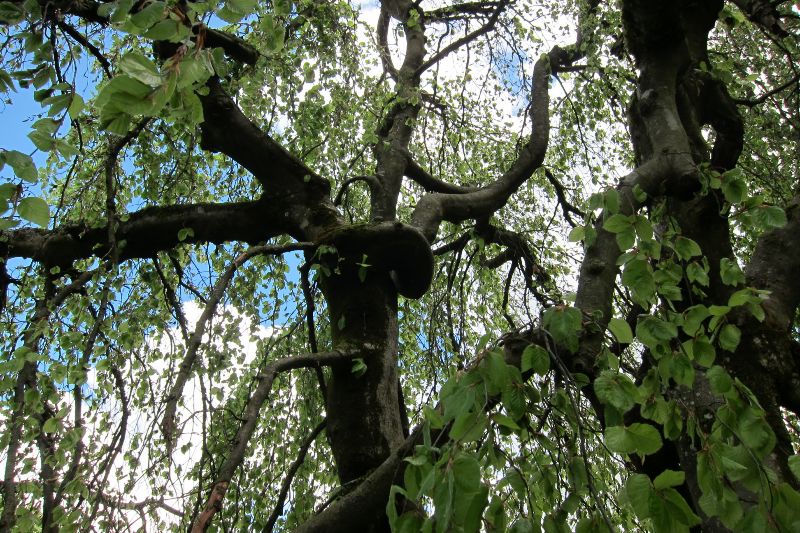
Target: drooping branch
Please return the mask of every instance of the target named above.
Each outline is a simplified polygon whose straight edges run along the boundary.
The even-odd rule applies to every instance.
[[[111,69],[111,65],[109,61],[102,52],[83,35],[72,26],[61,20],[56,22],[60,29],[89,51],[94,58],[99,62],[104,72],[108,78],[112,78]]]
[[[333,351],[285,358],[270,362],[258,376],[259,384],[250,396],[242,416],[243,421],[235,436],[231,450],[218,471],[216,481],[202,511],[192,527],[192,533],[200,533],[204,532],[217,512],[221,509],[222,502],[231,480],[235,472],[243,460],[251,436],[258,422],[260,409],[268,396],[275,378],[278,374],[289,370],[313,367],[320,365],[325,366],[350,360],[359,355],[360,351],[345,352],[339,351]]]
[[[547,167],[544,171],[546,177],[555,190],[558,201],[565,219],[574,227],[576,225],[572,218],[570,213],[573,213],[582,218],[585,217],[585,213],[567,200],[564,186],[553,174]]]
[[[429,58],[421,65],[417,68],[417,75],[421,74],[436,64],[449,54],[470,43],[493,30],[501,14],[510,1],[508,0],[502,0],[496,3],[498,4],[486,23],[479,28],[467,34],[451,43],[443,49]]]
[[[387,502],[392,484],[402,485],[405,466],[405,458],[413,455],[416,446],[423,443],[426,429],[432,442],[436,442],[440,438],[447,438],[451,426],[447,424],[441,429],[425,428],[423,424],[415,427],[399,447],[353,489],[320,512],[303,523],[295,532],[300,533],[324,533],[330,531],[367,531],[371,525],[385,520]],[[521,365],[523,349],[533,342],[546,347],[546,338],[541,331],[535,330],[526,333],[511,336],[503,343],[505,363],[517,367]],[[496,406],[498,398],[489,398],[484,405],[484,411],[488,411]],[[480,361],[482,356],[478,356],[467,368],[474,368]],[[529,379],[533,374],[530,370],[522,374],[523,381]]]
[[[37,366],[35,362],[26,360],[17,376],[11,401],[12,409],[7,422],[9,433],[5,459],[5,470],[3,480],[3,509],[0,518],[0,530],[11,531],[16,523],[16,511],[18,503],[16,473],[23,433],[25,410],[25,397],[27,391],[35,389],[37,385]],[[54,309],[58,308],[69,297],[80,291],[96,272],[85,271],[68,285],[56,291],[51,279],[45,279],[45,296],[37,301],[33,315],[23,335],[23,346],[31,352],[36,353],[45,330],[44,326]],[[55,474],[47,461],[52,453],[52,438],[43,436],[42,424],[55,413],[49,402],[43,402],[43,410],[34,414],[39,425],[37,439],[41,451],[42,471],[48,475],[47,486],[43,488],[43,529],[49,531],[49,522],[53,511]]]
[[[178,402],[182,398],[184,386],[189,379],[194,368],[195,361],[209,322],[216,313],[217,308],[228,287],[236,271],[248,260],[259,255],[277,255],[293,251],[308,249],[314,246],[310,243],[293,243],[288,245],[278,246],[255,246],[250,248],[236,257],[216,281],[203,311],[196,324],[194,331],[188,340],[184,357],[179,366],[179,370],[172,387],[165,398],[165,408],[161,424],[162,431],[165,439],[170,445],[175,442],[175,419]]]
[[[309,449],[326,425],[326,420],[322,420],[300,445],[297,456],[287,472],[281,487],[275,507],[269,517],[267,523],[261,533],[271,533],[277,520],[282,513],[288,493],[295,475],[304,461]]]

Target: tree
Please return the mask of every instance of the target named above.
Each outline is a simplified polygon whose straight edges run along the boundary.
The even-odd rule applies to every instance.
[[[31,97],[42,105],[29,135],[39,155],[1,151],[3,320],[2,401],[4,464],[1,531],[161,528],[333,531],[536,530],[797,531],[800,352],[797,305],[800,301],[800,115],[797,6],[785,1],[742,0],[533,3],[524,1],[450,2],[391,0],[355,6],[343,1],[200,2],[145,0],[58,2],[6,0],[0,3],[3,38],[0,80],[9,106]]]

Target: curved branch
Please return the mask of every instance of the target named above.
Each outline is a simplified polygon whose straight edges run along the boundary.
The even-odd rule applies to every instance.
[[[549,139],[549,102],[548,83],[551,72],[550,56],[544,56],[536,62],[533,74],[530,117],[534,126],[529,140],[512,166],[497,180],[491,184],[476,191],[464,194],[451,194],[435,193],[425,195],[418,203],[412,215],[411,223],[420,229],[430,242],[434,240],[440,224],[443,220],[456,223],[472,218],[485,217],[504,206],[508,199],[532,174],[543,162]]]
[[[384,70],[393,80],[397,80],[398,76],[397,68],[394,66],[388,46],[388,33],[391,17],[386,6],[382,3],[376,29],[376,35],[379,54]]]
[[[381,183],[375,176],[367,175],[359,175],[348,179],[343,183],[334,200],[334,205],[339,207],[345,193],[351,184],[359,181],[363,181],[367,183],[370,189],[371,194],[376,194],[377,189],[381,188]]]
[[[427,171],[418,164],[408,150],[404,150],[407,157],[407,166],[405,172],[405,176],[411,179],[420,185],[428,192],[435,192],[453,194],[460,194],[477,191],[477,187],[462,186],[445,182],[434,177]]]

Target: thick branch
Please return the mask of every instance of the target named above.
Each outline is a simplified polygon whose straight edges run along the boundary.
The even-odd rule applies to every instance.
[[[292,195],[299,200],[304,197],[321,198],[328,198],[330,191],[329,182],[311,170],[296,157],[286,150],[244,115],[234,101],[223,89],[219,79],[213,78],[207,83],[210,90],[208,95],[200,97],[203,105],[204,121],[201,125],[202,136],[201,147],[206,150],[224,153],[249,170],[263,186],[266,194],[272,196]]]
[[[788,34],[773,3],[766,0],[731,0],[746,16],[750,21],[778,37],[786,37]]]
[[[292,233],[297,230],[284,217],[285,208],[278,202],[261,201],[251,202],[181,205],[162,207],[152,207],[130,214],[126,220],[117,223],[116,240],[121,245],[119,260],[154,256],[157,252],[170,249],[182,243],[212,242],[218,244],[233,240],[256,243],[284,233]],[[87,225],[61,226],[52,230],[32,229],[28,228],[1,232],[0,252],[7,257],[29,258],[48,266],[68,267],[76,260],[95,256],[102,257],[109,253],[107,227],[92,228]],[[182,242],[178,235],[181,229],[192,229],[190,233]]]

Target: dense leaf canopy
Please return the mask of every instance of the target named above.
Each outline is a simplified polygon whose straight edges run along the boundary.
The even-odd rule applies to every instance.
[[[800,4],[778,0],[570,1],[346,0],[0,0],[0,92],[4,114],[31,118],[14,125],[13,146],[0,146],[0,442],[2,466],[0,531],[257,530],[266,531],[689,531],[800,531],[800,422]]]

